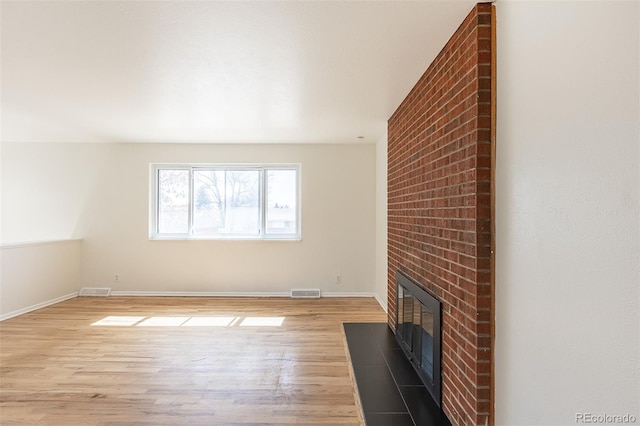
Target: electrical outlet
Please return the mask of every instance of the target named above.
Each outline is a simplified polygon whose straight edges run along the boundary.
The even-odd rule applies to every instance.
[[[335,283],[338,284],[342,284],[342,275],[338,274],[337,276],[336,274]]]
[[[114,276],[114,282],[119,282],[120,277],[118,276],[120,275],[116,274]]]

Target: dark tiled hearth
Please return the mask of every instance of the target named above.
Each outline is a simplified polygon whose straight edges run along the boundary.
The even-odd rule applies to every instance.
[[[345,323],[344,328],[354,373],[367,426],[431,426],[450,425],[445,415],[435,403],[398,345],[392,332],[386,323]]]

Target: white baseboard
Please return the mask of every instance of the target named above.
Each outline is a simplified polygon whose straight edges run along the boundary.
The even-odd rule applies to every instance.
[[[375,297],[375,293],[361,292],[323,292],[321,293],[322,297],[335,297],[333,298],[342,297],[350,297],[367,298],[371,298]]]
[[[289,297],[289,292],[195,292],[173,291],[111,291],[110,296],[133,297]]]
[[[75,292],[62,296],[46,301],[27,307],[11,312],[6,314],[0,315],[0,321],[2,321],[21,315],[52,305],[56,304],[69,299],[77,297],[79,293],[78,292]]]
[[[110,296],[133,297],[285,297],[290,298],[290,292],[189,292],[167,291],[111,291]],[[375,293],[366,293],[356,292],[352,293],[340,292],[321,292],[321,297],[375,297]]]
[[[380,297],[376,294],[374,296],[376,300],[384,311],[386,313],[388,313],[388,307],[387,303],[383,303],[383,302]]]

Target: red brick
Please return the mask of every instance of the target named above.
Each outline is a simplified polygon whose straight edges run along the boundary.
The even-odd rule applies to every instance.
[[[443,408],[454,425],[484,423],[489,413],[492,379],[490,375],[492,340],[490,333],[493,320],[490,263],[491,249],[491,131],[493,107],[491,103],[491,61],[492,53],[491,4],[477,4],[390,119],[388,124],[388,268],[389,323],[395,327],[395,272],[401,270],[439,297],[443,305],[443,385]]]

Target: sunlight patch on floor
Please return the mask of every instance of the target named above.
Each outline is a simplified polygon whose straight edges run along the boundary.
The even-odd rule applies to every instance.
[[[192,317],[182,325],[184,326],[191,327],[209,326],[210,327],[223,327],[230,326],[237,317],[212,317],[209,316],[205,317]]]
[[[189,317],[150,317],[141,322],[136,325],[138,326],[181,326],[191,318]]]
[[[93,326],[127,326],[150,327],[231,327],[235,326],[250,327],[281,327],[286,317],[251,317],[207,316],[156,316],[152,317],[136,316],[108,316],[91,324]]]

